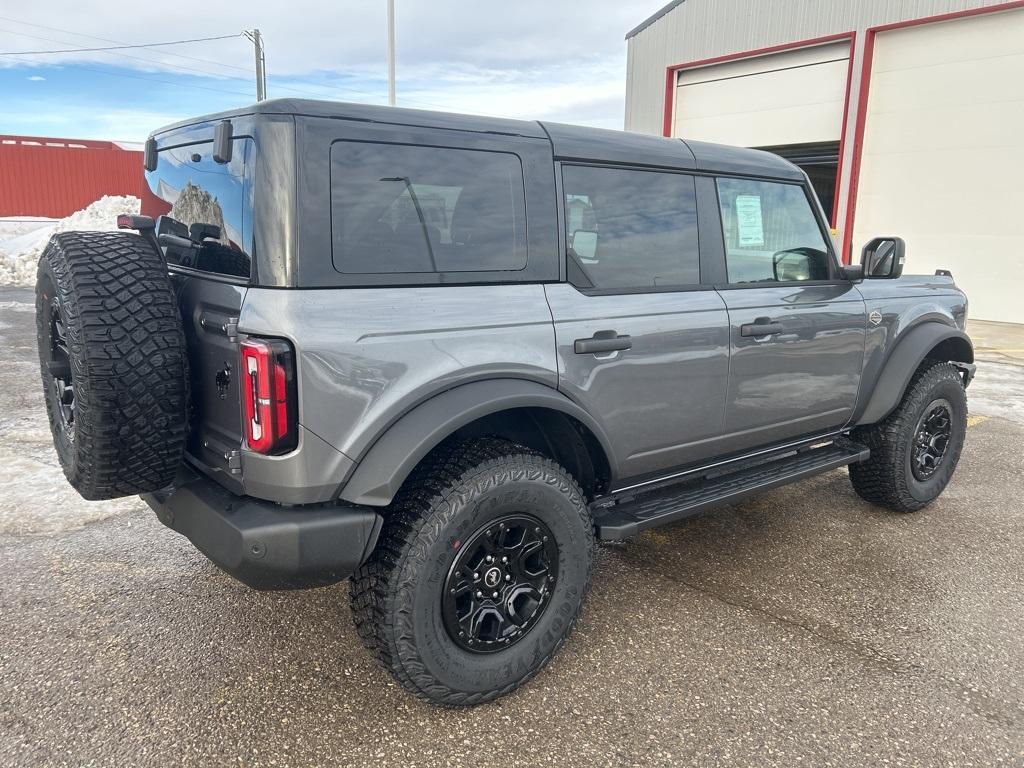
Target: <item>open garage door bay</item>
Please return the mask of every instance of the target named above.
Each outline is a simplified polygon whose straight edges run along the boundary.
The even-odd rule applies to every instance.
[[[937,268],[950,269],[970,298],[972,318],[1024,323],[1024,307],[1019,296],[1024,280],[1024,185],[1024,10],[1013,10],[878,32],[875,37],[861,156],[853,243],[855,250],[873,235],[899,234],[907,240],[907,272],[928,273]]]

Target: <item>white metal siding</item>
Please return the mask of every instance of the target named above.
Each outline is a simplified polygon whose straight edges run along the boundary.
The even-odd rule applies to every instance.
[[[751,147],[833,141],[840,139],[848,69],[849,44],[844,42],[778,53],[682,71],[678,76],[674,102],[673,136]]]
[[[867,27],[997,4],[1004,0],[778,0],[687,0],[628,40],[626,130],[660,134],[663,126],[665,79],[666,68],[677,64],[852,31],[863,32]]]
[[[972,318],[1024,323],[1024,313],[1019,294],[1024,281],[1024,246],[1021,232],[1024,167],[1024,10],[1015,10],[877,33],[874,49],[853,241],[856,247],[874,235],[899,234],[907,240],[907,272],[929,273],[938,268],[950,269],[970,298]]]

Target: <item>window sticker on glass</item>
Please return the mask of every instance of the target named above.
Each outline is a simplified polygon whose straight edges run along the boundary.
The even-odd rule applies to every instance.
[[[765,242],[761,201],[761,197],[757,195],[738,195],[735,200],[738,236],[738,247],[745,248],[763,246]]]

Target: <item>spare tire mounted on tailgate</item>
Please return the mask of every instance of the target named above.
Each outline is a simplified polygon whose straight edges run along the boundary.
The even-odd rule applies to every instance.
[[[70,232],[53,235],[40,260],[36,288],[37,339],[49,421],[61,466],[69,481],[85,499],[106,499],[158,490],[170,484],[181,462],[188,425],[187,359],[182,324],[163,256],[138,235],[118,232]]]

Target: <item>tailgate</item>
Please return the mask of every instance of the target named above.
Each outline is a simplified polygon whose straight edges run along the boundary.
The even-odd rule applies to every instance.
[[[242,439],[242,422],[238,380],[239,351],[236,327],[246,288],[202,277],[177,273],[172,276],[184,325],[190,368],[191,427],[186,449],[191,458],[212,474],[223,484],[237,491],[241,491],[241,472],[240,451]]]

